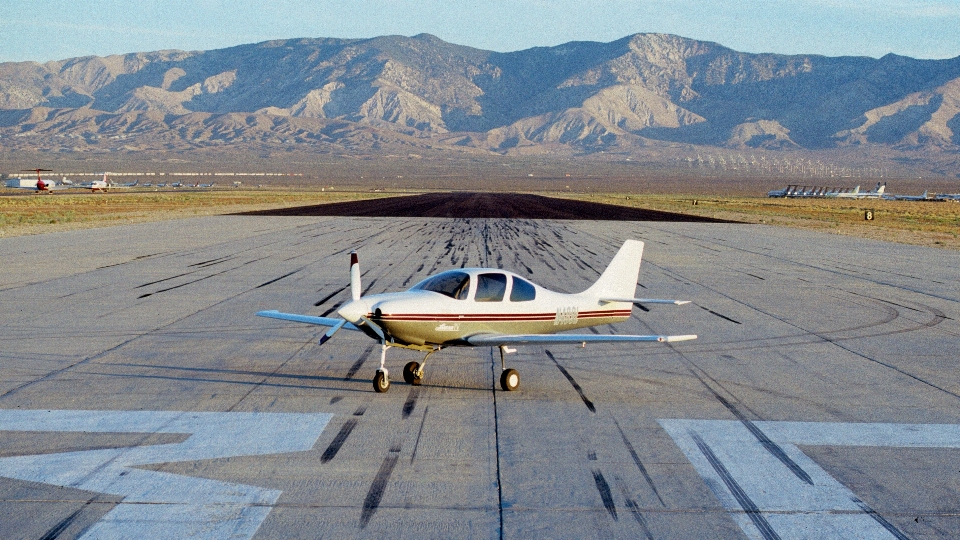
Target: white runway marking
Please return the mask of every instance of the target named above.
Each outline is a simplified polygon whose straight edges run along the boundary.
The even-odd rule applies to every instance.
[[[749,538],[768,540],[774,538],[851,538],[874,539],[905,538],[903,533],[864,503],[850,490],[838,482],[798,449],[796,445],[899,447],[928,448],[960,448],[960,425],[819,423],[807,422],[755,422],[756,426],[810,476],[814,484],[806,483],[774,456],[741,421],[677,420],[658,420]]]
[[[293,452],[310,450],[333,414],[299,414],[111,411],[36,411],[0,410],[0,430],[123,433],[178,433],[191,435],[182,443],[0,458],[0,476],[122,496],[123,500],[84,534],[83,538],[205,538],[216,539],[252,537],[280,495],[281,491],[134,468],[147,464]]]

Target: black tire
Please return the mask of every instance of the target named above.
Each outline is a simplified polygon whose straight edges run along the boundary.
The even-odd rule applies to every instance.
[[[501,386],[504,391],[515,391],[519,386],[520,381],[519,372],[516,370],[511,368],[503,371],[500,380]]]
[[[415,361],[411,361],[404,366],[403,371],[403,377],[405,381],[409,384],[414,385],[418,385],[421,383],[421,379],[415,375],[417,371],[421,368],[419,363]]]
[[[384,393],[388,391],[390,386],[390,382],[389,379],[385,373],[381,371],[377,371],[375,376],[373,380],[373,387],[377,393]]]

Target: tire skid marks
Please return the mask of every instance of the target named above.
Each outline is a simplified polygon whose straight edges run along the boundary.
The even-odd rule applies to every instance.
[[[491,347],[489,353],[491,372],[491,396],[493,411],[494,448],[495,454],[498,516],[498,530],[500,540],[504,539],[503,499],[502,453],[499,428],[498,391],[498,381],[497,362]]]
[[[0,289],[0,292],[37,285],[41,285],[67,278],[73,278],[97,272],[103,269],[140,262],[149,259],[169,257],[184,257],[201,250],[208,250],[237,241],[238,240],[230,240],[222,242],[208,245],[202,247],[189,250],[177,251],[168,251],[146,256],[139,256],[127,261],[83,271],[67,276],[61,276],[43,280],[16,285]],[[243,239],[243,241],[248,243],[278,232],[287,230],[287,227],[278,227],[276,228],[258,232],[254,235]],[[252,249],[257,249],[264,246],[254,246],[237,253],[241,253]],[[277,240],[264,245],[281,242],[283,240]]]
[[[736,320],[719,313],[711,309],[697,303],[693,303],[698,307],[703,310],[713,315],[738,325],[743,324]]]
[[[891,523],[883,517],[867,504],[857,497],[852,497],[851,500],[865,513],[873,519],[885,529],[889,532],[898,540],[911,540]]]
[[[341,428],[324,452],[321,457],[321,463],[326,463],[332,460],[337,454],[342,447],[346,440],[358,424],[358,420],[354,419],[349,419]]]
[[[704,377],[708,378],[712,382],[733,398],[737,399],[735,394],[729,390],[697,364],[691,360],[681,351],[675,350],[689,372],[737,419],[767,452],[781,463],[795,476],[804,483],[813,486],[813,481],[810,475],[799,465],[785,453],[783,449],[768,436],[738,408],[720,394]],[[759,418],[759,414],[753,413]]]
[[[261,288],[291,276],[303,270],[307,266],[303,266],[299,268],[288,273],[268,281],[256,286],[255,288]]]
[[[350,368],[347,373],[343,379],[344,382],[351,380],[354,376],[357,373],[364,363],[372,354],[374,349],[374,345],[368,345],[367,347],[355,362]]]
[[[25,388],[54,376],[64,373],[74,368],[88,363],[104,356],[111,352],[119,349],[143,337],[157,333],[174,326],[182,321],[201,313],[231,301],[252,291],[257,287],[252,287],[192,312],[184,315],[170,322],[140,334],[136,335],[100,352],[72,363],[66,366],[47,373],[36,379],[22,383],[0,395],[0,399],[10,396]],[[227,269],[200,279],[207,279],[228,272],[234,269]],[[162,292],[190,284],[188,283],[157,291]],[[156,293],[151,293],[143,296],[149,296]],[[194,283],[200,280],[196,280],[190,283]]]
[[[221,257],[188,265],[186,268],[195,267],[195,270],[140,285],[136,287],[137,289],[194,274],[204,268],[239,258],[241,254],[254,250],[259,250],[282,242],[284,240],[281,239],[249,247]],[[245,262],[232,268],[202,277],[195,280],[142,295],[137,298],[140,299],[148,297],[195,283],[260,261],[270,257],[266,255]],[[261,285],[262,286],[270,283],[266,283]],[[223,244],[217,244],[218,247]]]
[[[313,344],[317,336],[321,332],[316,332],[282,362],[277,365],[274,369],[264,376],[258,381],[251,384],[249,390],[234,402],[235,403],[226,410],[231,412],[235,410],[239,405],[257,390],[264,386],[271,379],[277,377],[278,372],[301,353],[304,349]]]
[[[809,474],[805,471],[785,453],[781,447],[774,442],[759,428],[732,404],[716,392],[711,389],[717,400],[737,418],[767,451],[783,464],[798,478],[809,485],[813,485],[813,481]]]
[[[610,516],[616,521],[618,520],[618,516],[615,503],[614,503],[610,487],[605,478],[600,470],[595,468],[592,472],[595,483],[603,504]]]
[[[401,448],[400,445],[394,445],[390,449],[375,477],[368,491],[363,503],[360,519],[360,530],[364,529],[378,509],[394,469],[398,461]]]
[[[560,364],[549,350],[545,350],[545,354],[551,359],[578,394],[585,405],[590,412],[596,414],[596,408],[594,404],[584,393],[582,388],[564,367]]]
[[[166,292],[190,285],[224,274],[237,268],[231,268],[190,281],[169,287],[157,290],[151,293],[145,293],[137,297],[137,299],[142,299],[150,297],[154,295]]]
[[[229,255],[209,260],[187,265],[187,267],[198,267],[202,268],[204,267],[211,266],[234,259],[238,254]]]
[[[625,505],[639,525],[644,533],[644,537],[648,540],[655,540],[651,532],[650,533],[649,525],[643,515],[637,502],[632,497],[623,479],[617,475],[615,480],[625,501]]]
[[[951,302],[960,302],[960,297],[956,296],[952,297],[944,296],[930,292],[890,282],[879,278],[869,277],[861,272],[853,273],[837,267],[832,267],[828,264],[835,261],[824,261],[821,265],[759,251],[755,251],[752,249],[725,244],[724,247],[740,252],[762,258],[772,259],[788,266],[796,266],[820,271],[830,274],[838,275],[867,283],[874,286],[885,286],[900,290]],[[925,278],[899,273],[885,269],[872,268],[861,265],[859,268],[867,268],[882,276],[887,274],[900,276],[922,281],[934,281]],[[703,241],[695,236],[674,231],[670,231],[647,225],[651,228],[667,236],[675,236],[690,241]],[[753,266],[760,270],[765,269],[765,265],[760,264]]]
[[[659,502],[662,507],[667,507],[661,496],[657,488],[634,448],[616,419],[614,417],[613,421],[619,432],[621,434],[622,440],[636,466]]]
[[[718,294],[795,328],[846,351],[863,359],[894,371],[925,385],[960,400],[960,394],[949,390],[891,364],[864,354],[844,344],[843,341],[863,339],[863,337],[884,336],[913,331],[919,328],[901,329],[864,336],[837,338],[832,337],[826,333],[822,333],[806,329],[785,319],[742,301],[735,299],[708,286],[700,284],[702,286]],[[944,319],[937,314],[930,323],[936,325]],[[755,341],[769,342],[773,337]],[[719,350],[715,346],[711,348],[715,351]],[[690,351],[697,351],[694,347]],[[736,350],[741,348],[726,350]],[[782,343],[777,343],[782,346]]]
[[[102,269],[124,265],[140,261],[144,259],[152,258],[160,256],[163,256],[174,253],[176,253],[172,251],[166,251],[168,252],[163,252],[147,255],[138,256],[128,261],[97,267],[97,270]]]
[[[417,401],[420,395],[420,387],[416,386],[412,386],[408,394],[408,396],[401,409],[401,417],[404,419],[408,418],[413,412],[416,406]]]
[[[314,307],[319,307],[334,297],[346,291],[349,285],[344,285],[344,286],[332,293],[331,293],[322,299],[314,303]]]
[[[701,282],[683,279],[729,300],[801,331],[803,333],[781,335],[761,338],[739,339],[733,343],[739,345],[728,350],[740,350],[816,342],[823,341],[840,346],[839,342],[911,332],[936,326],[947,318],[943,312],[935,308],[916,303],[932,315],[931,320],[914,326],[878,332],[860,333],[853,335],[842,335],[849,332],[887,325],[900,317],[900,313],[896,309],[882,303],[877,299],[836,287],[831,288],[844,293],[856,295],[873,301],[873,305],[879,308],[887,314],[875,322],[822,331],[808,329],[752,304],[729,295]],[[674,274],[674,272],[650,262],[643,263],[655,266],[667,275]],[[715,346],[725,342],[711,343],[711,350],[715,350]],[[699,347],[692,345],[689,350],[696,351]],[[728,318],[715,312],[714,314],[723,318]],[[795,338],[799,341],[789,341]]]
[[[253,287],[253,289],[261,288],[296,274],[315,264],[323,262],[340,254],[346,250],[342,250],[326,255],[322,255],[318,258],[291,271]],[[186,286],[242,267],[269,258],[269,254],[265,256],[253,259],[233,268],[202,277],[195,280],[142,295],[138,298],[145,298],[160,293]],[[226,256],[195,264],[189,266],[198,266],[203,267],[213,261],[225,262],[234,259],[243,253],[257,249],[261,249],[287,241],[285,238],[246,248]],[[181,277],[188,274],[182,274]]]
[[[425,424],[427,413],[430,407],[426,406],[424,410],[414,446],[413,450],[411,454],[410,463],[412,464],[415,460],[421,438]]]
[[[764,540],[777,540],[781,538],[762,514],[759,508],[730,473],[713,451],[697,433],[691,432],[690,436],[711,466],[716,472],[742,509],[760,533]]]
[[[912,424],[762,421],[759,427],[807,469],[815,480],[812,485],[800,482],[777,462],[769,458],[751,434],[738,422],[725,420],[659,419],[658,423],[670,436],[729,513],[748,537],[777,538],[908,538],[904,533],[803,453],[802,446],[953,449],[960,448],[960,425],[940,424]],[[946,508],[932,512],[939,517],[955,519],[956,514]],[[893,510],[891,514],[905,520],[914,513],[905,514]],[[945,531],[935,528],[931,533],[943,535]]]

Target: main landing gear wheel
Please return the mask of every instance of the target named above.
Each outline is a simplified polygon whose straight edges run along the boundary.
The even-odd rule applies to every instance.
[[[500,382],[502,389],[506,391],[513,391],[518,388],[520,380],[519,374],[517,370],[510,368],[502,371]]]
[[[377,393],[384,393],[388,391],[390,386],[390,382],[387,374],[382,371],[378,370],[373,380],[373,387]]]
[[[420,385],[422,381],[421,377],[416,376],[421,364],[415,361],[411,361],[404,366],[403,371],[403,378],[408,384],[415,385]]]

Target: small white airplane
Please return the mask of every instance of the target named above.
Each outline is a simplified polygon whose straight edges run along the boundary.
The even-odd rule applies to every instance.
[[[512,391],[519,387],[519,372],[505,367],[505,354],[516,352],[510,345],[534,343],[647,342],[669,343],[696,339],[697,335],[629,335],[557,334],[564,330],[621,322],[629,318],[634,304],[685,304],[689,301],[635,298],[644,242],[627,239],[596,283],[581,293],[567,294],[550,291],[508,271],[489,268],[473,268],[449,270],[425,279],[404,292],[379,294],[361,297],[360,269],[356,252],[351,253],[350,276],[351,300],[339,308],[338,313],[342,319],[283,313],[275,310],[257,312],[259,316],[330,327],[318,344],[323,344],[342,328],[362,332],[381,343],[380,366],[373,380],[374,389],[379,393],[386,392],[391,384],[385,363],[386,351],[393,346],[426,352],[423,362],[409,362],[403,369],[404,381],[418,386],[424,378],[424,365],[431,354],[452,346],[491,346],[500,348],[502,372],[500,382],[503,390]]]
[[[928,191],[924,191],[922,195],[917,196],[903,195],[884,195],[884,199],[890,200],[909,201],[937,201],[936,197],[930,197]]]
[[[101,180],[96,180],[86,183],[81,184],[81,187],[87,188],[94,192],[104,192],[113,189],[125,189],[135,187],[139,184],[139,181],[122,184],[115,183],[108,180],[108,172],[104,172]]]

